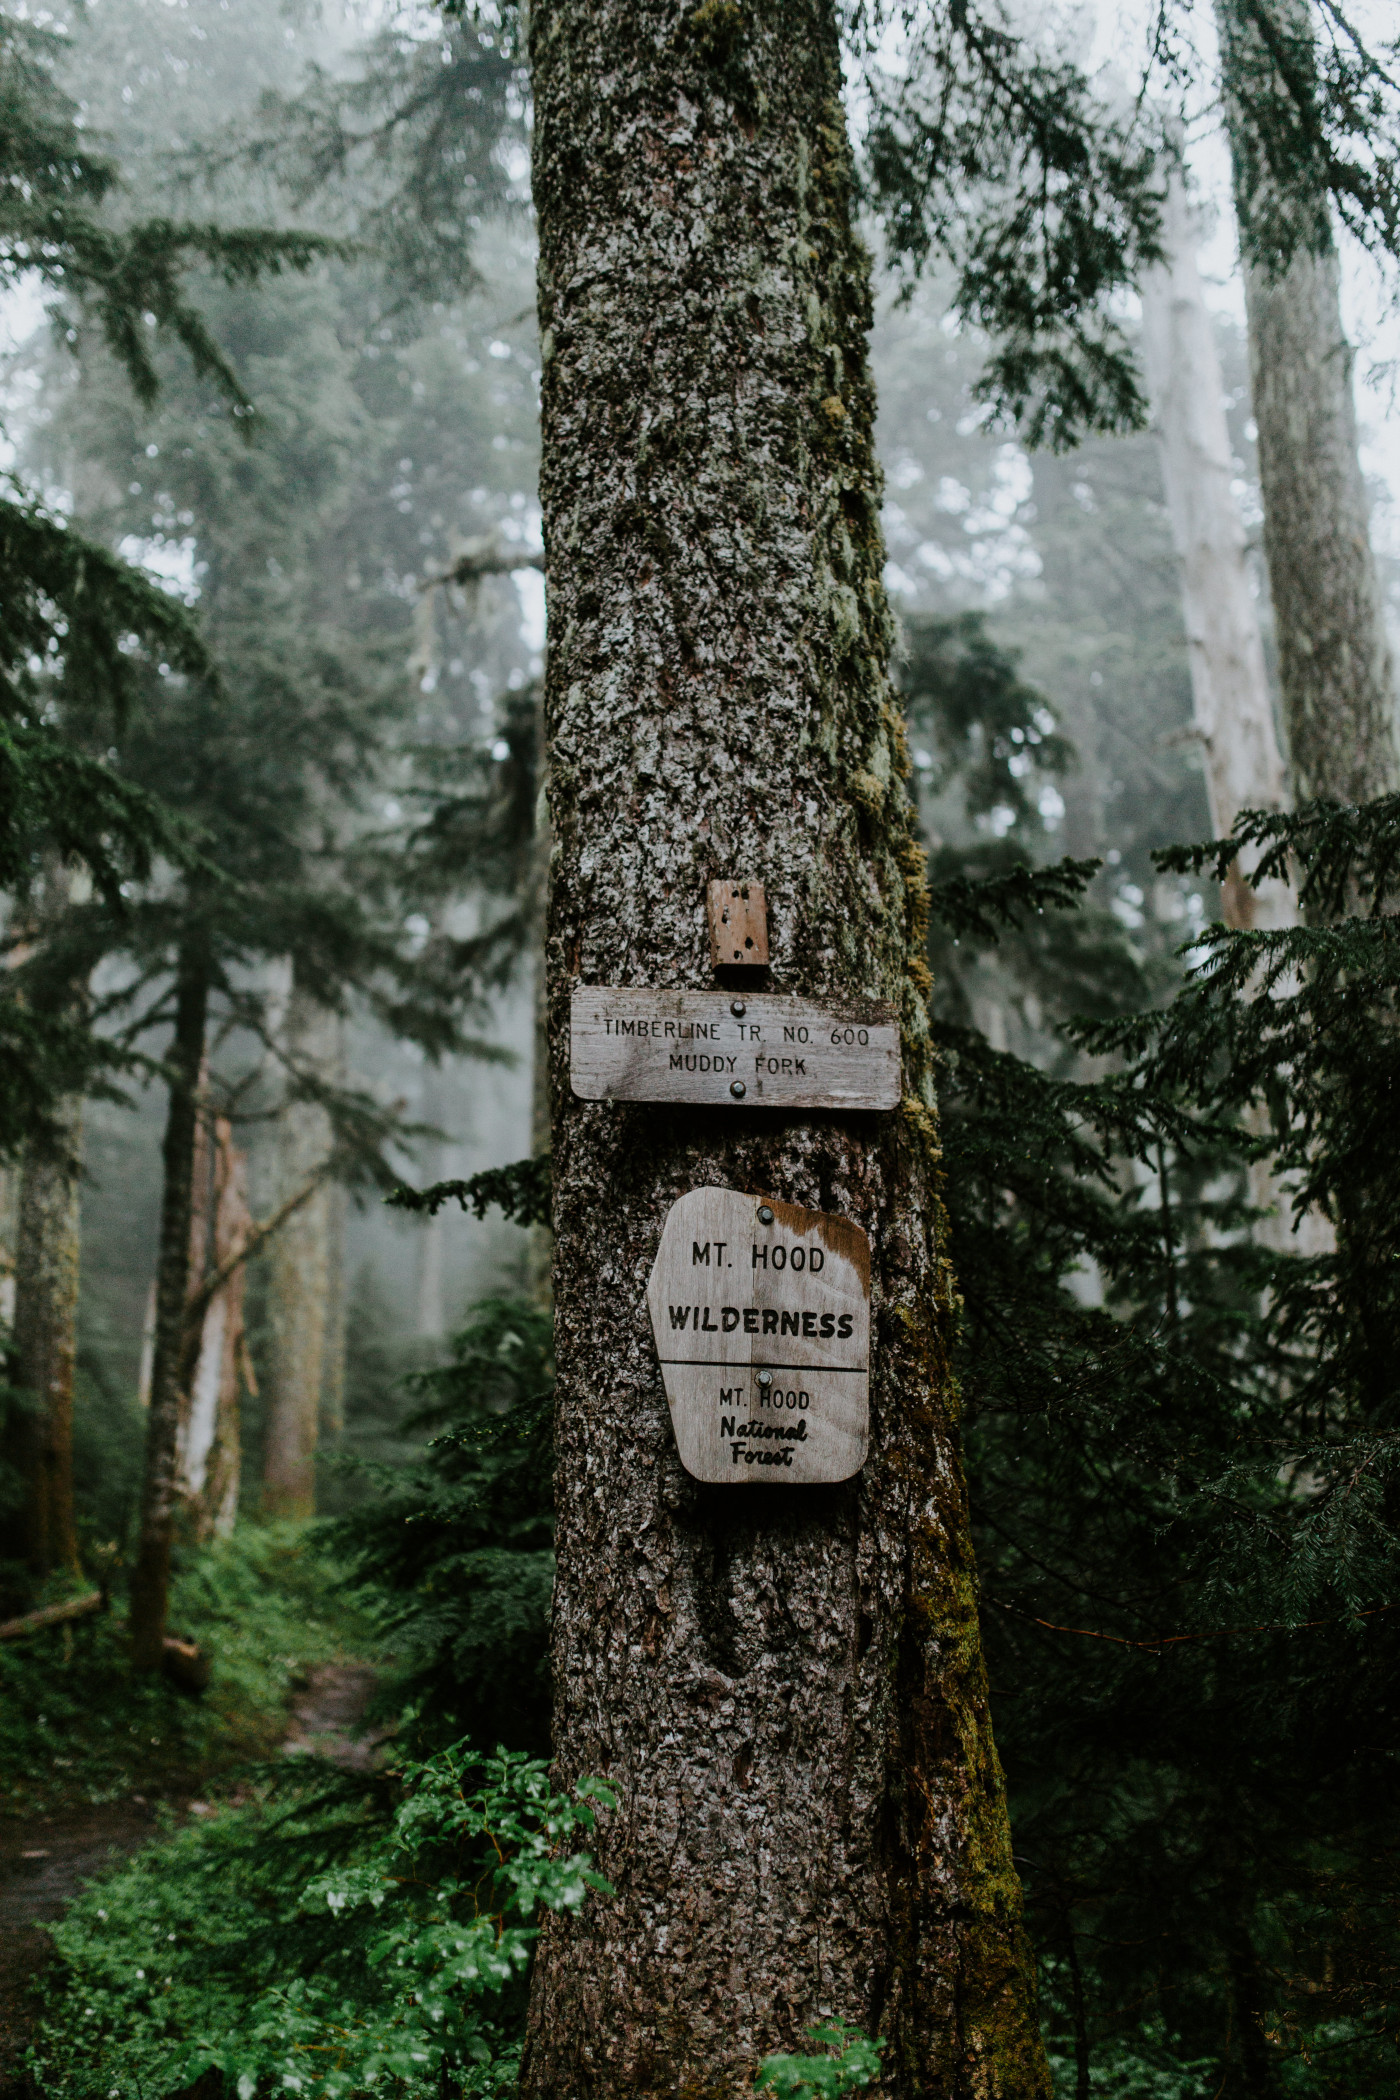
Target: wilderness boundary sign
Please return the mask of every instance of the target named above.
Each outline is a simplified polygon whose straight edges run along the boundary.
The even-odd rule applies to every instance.
[[[570,1078],[579,1098],[783,1108],[892,1109],[900,1098],[900,1036],[891,1004],[871,999],[811,1000],[790,995],[728,991],[686,992],[642,988],[576,987],[571,1004]]]
[[[688,1472],[703,1481],[735,1485],[803,1484],[846,1480],[864,1464],[868,1444],[870,1253],[867,1235],[848,1219],[756,1195],[707,1186],[680,1196],[667,1215],[646,1296],[680,1457]]]

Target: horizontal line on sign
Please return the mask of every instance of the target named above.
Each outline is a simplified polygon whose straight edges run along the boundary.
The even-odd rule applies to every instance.
[[[868,1363],[858,1366],[837,1366],[821,1364],[810,1364],[729,1362],[713,1359],[683,1359],[660,1357],[659,1361],[666,1364],[685,1365],[735,1371],[742,1370],[760,1371],[764,1369],[776,1371],[811,1372],[815,1371],[856,1374],[868,1372]]]

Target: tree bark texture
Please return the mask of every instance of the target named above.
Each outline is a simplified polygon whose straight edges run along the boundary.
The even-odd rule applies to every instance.
[[[912,2098],[1047,2094],[999,1766],[992,1746],[948,1347],[955,1294],[942,1237],[923,954],[926,872],[911,813],[902,722],[893,696],[866,347],[868,264],[852,233],[838,46],[830,1],[539,0],[531,14],[543,376],[543,479],[551,632],[547,676],[552,852],[547,959],[554,1121],[558,1568],[554,1621],[555,1749],[561,1780],[600,1774],[620,1796],[600,1825],[597,1862],[618,1893],[545,1925],[534,1973],[522,2089],[532,2099],[748,2093],[758,2059],[831,2014],[888,2037],[884,2091]],[[854,1482],[808,1489],[699,1487],[678,1464],[643,1295],[670,1203],[706,1183],[765,1193],[854,1218],[873,1243],[871,1457]],[[887,1116],[583,1104],[568,1086],[568,1004],[575,983],[707,987],[706,880],[740,874],[766,882],[776,991],[889,996],[904,1026],[906,1100]]]
[[[25,1487],[18,1555],[36,1577],[78,1566],[72,1479],[73,1412],[80,1264],[81,1098],[73,1097],[60,1105],[53,1142],[28,1145],[21,1170],[15,1258],[15,1294],[10,1378],[25,1398],[15,1412],[14,1461]]]
[[[1224,385],[1211,318],[1204,301],[1187,198],[1179,176],[1170,183],[1163,229],[1166,260],[1144,275],[1142,343],[1175,550],[1178,558],[1192,683],[1194,721],[1202,746],[1206,787],[1215,837],[1227,837],[1242,809],[1282,809],[1288,800],[1286,774],[1277,738],[1256,602],[1250,581],[1245,532],[1232,486],[1235,470],[1224,409]],[[1225,921],[1236,927],[1281,927],[1295,922],[1292,894],[1287,885],[1272,881],[1257,892],[1234,872],[1222,889]]]
[[[1396,735],[1394,669],[1385,628],[1383,602],[1369,531],[1369,505],[1358,458],[1351,353],[1341,322],[1338,262],[1325,198],[1300,178],[1296,196],[1274,191],[1246,110],[1242,83],[1267,84],[1267,62],[1254,20],[1238,0],[1217,0],[1236,197],[1242,225],[1267,207],[1296,230],[1297,244],[1284,268],[1244,258],[1252,391],[1264,512],[1264,541],[1273,604],[1285,727],[1297,800],[1323,795],[1354,804],[1394,791],[1400,782]],[[1265,0],[1279,32],[1307,33],[1306,11],[1299,0]]]
[[[160,1667],[166,1624],[171,1550],[178,1498],[179,1439],[186,1406],[184,1367],[186,1318],[205,1036],[210,986],[209,960],[202,947],[193,942],[182,950],[177,961],[175,1028],[167,1055],[169,1099],[163,1145],[163,1189],[156,1287],[156,1315],[138,1551],[131,1584],[131,1630],[133,1661],[138,1670]]]
[[[272,1244],[269,1305],[272,1340],[262,1506],[268,1515],[308,1519],[315,1512],[316,1456],[325,1366],[331,1283],[330,1190],[324,1181],[282,1226]],[[278,1119],[278,1201],[284,1201],[323,1172],[334,1145],[329,1112],[315,1099],[290,1098]],[[293,985],[285,1025],[290,1063],[329,1081],[337,1076],[341,1059],[340,1019]]]

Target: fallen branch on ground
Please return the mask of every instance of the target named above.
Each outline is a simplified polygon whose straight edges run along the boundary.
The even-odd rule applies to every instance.
[[[106,1603],[105,1593],[97,1590],[76,1599],[45,1607],[25,1615],[0,1623],[0,1641],[17,1638],[86,1616],[103,1608]]]

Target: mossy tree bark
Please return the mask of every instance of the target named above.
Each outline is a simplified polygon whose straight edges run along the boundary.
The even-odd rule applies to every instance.
[[[543,370],[543,473],[551,631],[547,676],[552,854],[547,961],[554,1114],[559,1568],[555,1604],[556,1753],[561,1779],[600,1773],[620,1796],[599,1830],[599,1864],[618,1892],[544,1928],[533,1983],[522,2091],[531,2096],[742,2094],[765,2051],[801,2045],[805,2026],[830,2013],[889,2037],[885,2090],[919,2097],[1047,2094],[1000,1773],[992,1745],[948,1349],[955,1294],[942,1237],[923,951],[926,868],[911,814],[902,726],[892,691],[865,339],[870,310],[866,261],[852,233],[838,46],[830,0],[539,0],[531,15]],[[686,1189],[709,1183],[772,1194],[853,1217],[872,1239],[874,1342],[871,1457],[853,1483],[807,1490],[701,1488],[679,1467],[643,1300],[666,1209]],[[776,990],[892,997],[903,1019],[906,1099],[889,1117],[585,1105],[568,1090],[568,1000],[576,982],[698,988],[710,983],[703,906],[706,879],[740,873],[766,881]]]
[[[167,1055],[168,1109],[162,1149],[163,1183],[156,1289],[155,1335],[137,1557],[131,1584],[132,1663],[139,1669],[157,1669],[162,1659],[167,1617],[171,1550],[179,1495],[179,1438],[187,1400],[187,1311],[194,1184],[211,971],[207,950],[196,936],[182,948],[176,962],[176,1022]]]
[[[15,1301],[10,1379],[24,1397],[16,1411],[13,1457],[24,1484],[19,1553],[36,1577],[78,1565],[72,1477],[73,1412],[80,1264],[81,1099],[74,1097],[61,1104],[52,1140],[27,1146],[20,1177],[15,1262]]]
[[[1394,668],[1385,627],[1383,599],[1369,533],[1369,505],[1359,462],[1352,380],[1353,355],[1341,322],[1338,260],[1325,190],[1301,167],[1291,192],[1274,184],[1253,110],[1270,94],[1286,99],[1269,52],[1292,40],[1295,92],[1307,92],[1309,19],[1304,0],[1216,0],[1236,197],[1241,222],[1289,229],[1297,244],[1286,264],[1245,260],[1245,281],[1253,411],[1257,425],[1265,549],[1275,621],[1281,689],[1295,799],[1323,796],[1358,803],[1394,791],[1400,781],[1396,738]]]

